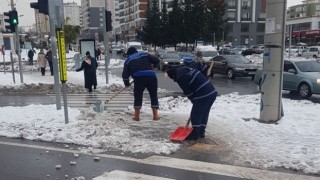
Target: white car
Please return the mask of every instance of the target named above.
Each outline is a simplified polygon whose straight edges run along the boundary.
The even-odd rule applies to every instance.
[[[320,57],[320,46],[314,46],[310,47],[306,49],[304,49],[302,53],[302,57],[309,58],[316,58]]]

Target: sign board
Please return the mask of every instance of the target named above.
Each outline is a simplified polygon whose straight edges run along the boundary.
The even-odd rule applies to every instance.
[[[60,76],[60,80],[63,82],[67,81],[67,68],[66,57],[65,44],[64,35],[64,31],[60,29],[57,29],[56,34],[57,34],[58,50],[59,58]]]
[[[95,57],[95,40],[93,39],[82,39],[79,41],[80,47],[80,53],[82,58],[83,58],[87,55],[85,55],[87,51],[89,51],[91,56],[94,57]]]
[[[275,18],[267,18],[266,21],[265,30],[265,34],[269,34],[276,33],[275,28],[276,30],[275,20],[276,22]]]

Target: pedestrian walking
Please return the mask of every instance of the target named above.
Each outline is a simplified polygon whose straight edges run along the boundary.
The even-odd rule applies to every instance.
[[[197,70],[193,68],[185,66],[183,66],[175,69],[169,69],[167,72],[168,76],[176,82],[177,82],[180,87],[191,102],[193,104],[190,115],[193,130],[190,135],[185,140],[196,140],[199,138],[205,138],[205,131],[207,124],[211,107],[216,99],[217,92],[212,84],[204,74]]]
[[[46,64],[45,55],[43,50],[42,48],[38,54],[37,60],[38,66],[38,71],[40,67],[40,69],[42,76],[45,76],[45,72]]]
[[[155,73],[153,69],[152,65],[157,65],[161,62],[157,57],[150,55],[145,52],[138,53],[135,47],[130,47],[127,51],[128,58],[126,59],[123,70],[122,75],[123,80],[126,87],[130,86],[129,77],[133,78],[134,82],[134,108],[135,110],[133,120],[138,121],[140,120],[140,112],[142,105],[142,99],[144,90],[147,89],[149,93],[151,101],[151,105],[153,116],[153,120],[159,120],[158,109],[159,107],[157,91],[158,87],[158,81]]]
[[[33,65],[33,62],[34,52],[31,48],[28,52],[29,64],[29,65]]]
[[[47,60],[49,64],[51,75],[52,77],[54,75],[53,68],[52,56],[52,52],[51,48],[49,48],[45,56],[45,57]]]
[[[94,89],[96,89],[97,83],[96,70],[98,66],[96,59],[90,56],[90,52],[88,51],[87,50],[85,59],[82,63],[80,68],[76,70],[78,72],[82,70],[84,70],[85,88],[89,90],[89,92],[92,92],[92,88],[94,85]]]

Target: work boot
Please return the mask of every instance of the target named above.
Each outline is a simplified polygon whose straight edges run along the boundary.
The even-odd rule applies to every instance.
[[[133,119],[135,121],[140,121],[140,108],[135,108],[135,113]]]
[[[194,140],[194,141],[199,139],[199,134],[198,134],[193,130],[185,140]]]
[[[153,120],[157,121],[157,120],[161,119],[160,118],[158,114],[158,109],[156,108],[152,108],[153,116]]]

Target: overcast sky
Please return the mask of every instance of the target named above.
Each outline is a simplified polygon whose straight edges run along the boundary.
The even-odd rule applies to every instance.
[[[34,14],[34,10],[31,8],[30,7],[30,3],[33,2],[37,2],[37,0],[14,0],[16,7],[18,11],[19,15],[25,15],[19,18],[19,24],[22,26],[28,26],[34,24],[35,20]],[[0,9],[0,13],[6,12],[6,11],[10,10],[10,0],[0,0],[0,5],[1,3]],[[302,0],[287,0],[287,7],[302,3]],[[67,2],[73,2],[73,1],[79,4],[80,6],[81,0],[64,0],[65,4]]]

